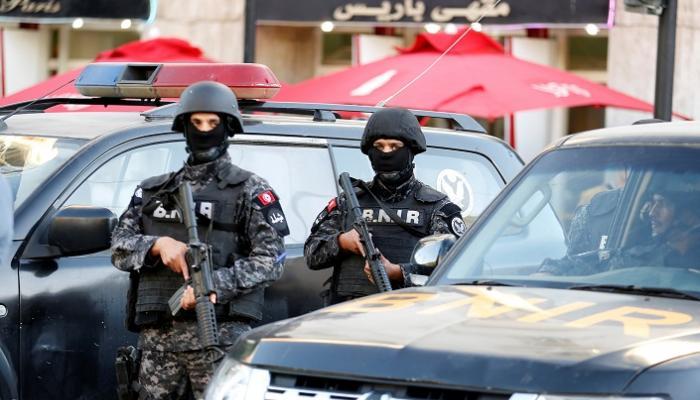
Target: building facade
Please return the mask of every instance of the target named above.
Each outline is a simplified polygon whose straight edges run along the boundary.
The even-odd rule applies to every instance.
[[[649,102],[654,102],[655,89],[658,17],[633,13],[624,11],[624,0],[617,0],[617,10],[614,28],[610,31],[608,73],[608,84],[613,88]],[[691,119],[700,119],[700,93],[697,89],[700,85],[700,0],[678,0],[678,20],[677,24],[673,108],[675,112]],[[617,110],[608,110],[606,122],[609,126],[623,125],[642,118],[649,118],[651,114]]]
[[[618,0],[611,14],[607,0],[572,0],[567,13],[556,13],[546,4],[562,4],[559,0],[535,1],[539,7],[527,6],[528,0],[502,1],[494,12],[488,8],[493,0],[473,0],[466,8],[464,0],[395,0],[388,2],[368,0],[363,3],[347,0],[260,0],[248,3],[244,0],[159,0],[128,0],[159,5],[147,19],[87,18],[79,20],[68,15],[53,20],[9,19],[0,7],[1,76],[0,93],[9,94],[61,72],[86,64],[100,52],[138,38],[179,37],[202,49],[207,57],[222,62],[242,62],[246,57],[246,39],[253,32],[255,45],[247,54],[254,54],[253,60],[270,66],[283,83],[293,83],[393,54],[396,47],[408,46],[418,33],[428,30],[454,30],[486,12],[482,28],[503,43],[518,57],[567,70],[649,102],[654,100],[657,17],[630,13],[625,10],[623,0]],[[520,112],[512,118],[484,122],[494,134],[510,140],[526,157],[562,135],[598,127],[626,124],[650,115],[641,113],[584,107],[575,109]],[[679,1],[674,107],[676,112],[691,118],[700,117],[700,98],[694,89],[700,80],[700,0]],[[392,9],[382,9],[389,2]]]

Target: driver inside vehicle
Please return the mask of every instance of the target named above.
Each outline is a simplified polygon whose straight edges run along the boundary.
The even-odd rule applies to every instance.
[[[692,190],[666,187],[660,185],[649,190],[650,196],[648,201],[644,203],[639,213],[639,221],[649,233],[649,238],[641,243],[637,241],[616,250],[597,249],[573,255],[569,254],[562,259],[545,259],[535,275],[589,275],[611,270],[644,266],[653,267],[667,267],[692,268],[700,266],[700,211],[696,208],[700,201],[700,193]]]
[[[651,199],[642,207],[640,216],[649,226],[651,233],[650,242],[623,249],[609,260],[609,269],[617,269],[643,265],[688,268],[700,266],[700,214],[697,208],[700,198],[700,193],[688,190],[667,189],[663,188],[653,189]]]

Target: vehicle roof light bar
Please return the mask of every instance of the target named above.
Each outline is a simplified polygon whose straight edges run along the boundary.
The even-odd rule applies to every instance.
[[[239,99],[268,99],[277,94],[281,86],[275,75],[267,66],[261,64],[187,63],[113,63],[105,62],[89,64],[76,80],[75,86],[82,95],[90,97],[151,99],[178,98],[186,87],[198,81],[209,80],[220,82],[230,88]]]
[[[351,112],[372,114],[383,108],[379,107],[333,104],[326,104],[287,102],[275,102],[241,101],[239,105],[242,110],[250,112],[255,111],[307,115],[313,115],[314,121],[333,122],[339,117],[335,112]],[[480,133],[486,133],[485,129],[475,120],[471,117],[463,114],[427,111],[421,110],[410,110],[417,118],[435,118],[450,121],[456,130]],[[177,105],[168,105],[141,113],[149,120],[173,118]]]

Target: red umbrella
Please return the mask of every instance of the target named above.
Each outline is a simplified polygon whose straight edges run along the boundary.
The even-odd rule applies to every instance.
[[[556,107],[596,106],[607,106],[646,111],[652,111],[652,105],[564,71],[518,59],[506,54],[501,46],[487,35],[476,32],[471,32],[426,74],[390,101],[386,105],[431,110],[466,113],[471,115],[490,119],[511,114],[518,111]],[[342,71],[296,84],[283,87],[274,100],[374,105],[390,97],[414,79],[454,42],[459,35],[420,34],[412,47],[401,50],[401,54],[368,64],[349,68]]]
[[[204,57],[202,51],[198,48],[194,47],[184,40],[172,38],[159,38],[155,39],[131,42],[117,48],[100,53],[94,61],[99,62],[211,62],[211,60]],[[73,86],[73,81],[81,74],[82,68],[78,68],[55,76],[38,84],[6,97],[0,99],[0,106],[33,100],[41,97],[52,98],[83,98]],[[99,106],[71,105],[67,104],[53,107],[47,111],[53,112],[68,111],[104,111],[105,107]],[[109,111],[134,111],[138,109],[128,106],[108,106]],[[149,108],[144,106],[144,110]]]

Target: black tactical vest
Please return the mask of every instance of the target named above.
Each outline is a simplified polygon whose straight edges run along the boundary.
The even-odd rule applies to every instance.
[[[363,215],[372,234],[372,239],[375,245],[386,258],[393,263],[408,263],[416,243],[422,238],[431,234],[430,229],[432,217],[439,202],[447,196],[420,182],[416,182],[417,186],[402,201],[394,203],[383,203],[385,208],[415,231],[411,232],[394,222],[370,194],[362,190],[357,193],[358,201],[362,209]],[[353,255],[345,258],[334,270],[331,289],[333,296],[332,302],[370,295],[378,292],[376,286],[368,280],[364,272],[365,259],[361,256]],[[347,214],[344,229],[349,230],[352,224]]]
[[[201,241],[212,244],[212,262],[214,270],[232,265],[236,258],[246,256],[250,251],[250,244],[239,234],[242,230],[236,225],[237,217],[236,203],[246,181],[252,174],[232,165],[227,169],[219,172],[214,180],[204,187],[194,190],[195,212],[197,216],[199,237]],[[141,184],[143,203],[142,225],[144,234],[156,236],[168,236],[184,243],[188,242],[187,232],[174,203],[166,200],[170,194],[175,195],[177,191],[176,179],[171,179],[174,174],[167,174],[148,179]],[[168,300],[183,283],[183,278],[158,262],[156,266],[145,266],[140,271],[135,306],[135,324],[141,326],[157,324],[170,318]],[[219,319],[249,318],[255,320],[261,320],[264,295],[264,289],[259,289],[248,294],[240,296],[228,303],[214,305]],[[185,318],[194,318],[194,312],[182,312]]]

